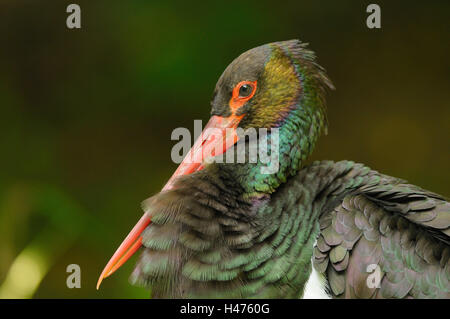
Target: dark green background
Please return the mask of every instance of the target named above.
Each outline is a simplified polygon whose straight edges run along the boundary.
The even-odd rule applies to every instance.
[[[172,129],[180,126],[193,129],[193,119],[208,119],[210,98],[217,79],[228,64],[243,51],[268,42],[297,38],[310,43],[337,88],[328,95],[329,134],[320,140],[314,159],[353,159],[389,175],[394,175],[446,196],[450,194],[449,145],[450,93],[449,1],[414,2],[408,1],[376,1],[382,7],[382,30],[370,30],[365,26],[367,1],[228,1],[199,3],[188,1],[31,1],[9,0],[0,2],[0,289],[4,296],[47,298],[104,298],[147,297],[149,292],[129,285],[127,279],[134,265],[135,258],[103,283],[100,291],[95,290],[96,280],[107,260],[141,215],[140,202],[160,189],[177,166],[170,159]],[[13,283],[5,287],[4,280],[16,260],[16,277],[26,281],[34,276],[43,280],[34,294]],[[82,11],[82,27],[79,31],[66,29],[66,6],[72,2],[79,3]],[[66,266],[73,263],[80,264],[82,272],[82,289],[67,289],[66,284]],[[37,262],[46,265],[41,273],[25,268]]]

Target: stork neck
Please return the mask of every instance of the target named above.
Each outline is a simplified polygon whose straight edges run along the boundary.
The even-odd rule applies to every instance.
[[[274,130],[268,130],[267,135],[259,134],[257,144],[246,141],[240,141],[234,148],[233,152],[238,153],[239,143],[245,143],[245,163],[220,164],[220,172],[230,180],[235,186],[237,181],[244,193],[248,195],[269,194],[273,193],[280,185],[286,182],[288,178],[296,174],[302,167],[305,161],[313,151],[324,124],[324,119],[321,113],[314,113],[307,109],[297,108],[299,109],[292,110],[280,126]],[[251,149],[258,146],[258,155],[256,163],[249,161]],[[265,159],[259,156],[262,147],[262,153],[266,153]]]

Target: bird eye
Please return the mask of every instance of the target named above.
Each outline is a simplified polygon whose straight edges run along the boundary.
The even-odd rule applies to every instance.
[[[239,97],[245,97],[249,96],[252,92],[253,87],[249,84],[244,84],[240,87],[239,92]]]
[[[257,85],[257,81],[242,81],[236,85],[233,90],[231,99],[229,103],[230,103],[230,107],[235,110],[241,107],[255,95]]]
[[[236,99],[243,99],[248,100],[254,96],[256,89],[256,81],[242,81],[236,85],[233,91],[233,98]]]

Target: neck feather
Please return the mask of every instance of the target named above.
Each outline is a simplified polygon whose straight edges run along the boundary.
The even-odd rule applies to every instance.
[[[219,164],[221,174],[227,177],[230,182],[230,186],[234,187],[238,186],[246,196],[251,197],[255,196],[259,197],[265,194],[272,194],[279,186],[287,181],[289,177],[296,175],[312,152],[321,133],[324,126],[325,119],[322,112],[313,111],[309,108],[299,108],[291,111],[279,128],[277,134],[269,130],[265,136],[258,135],[258,144],[254,145],[250,142],[246,141],[242,141],[245,145],[245,159],[244,163],[235,163]],[[267,159],[263,161],[259,155],[257,161],[252,163],[249,159],[252,147],[260,147],[267,145]],[[233,149],[234,154],[238,153],[239,143]]]

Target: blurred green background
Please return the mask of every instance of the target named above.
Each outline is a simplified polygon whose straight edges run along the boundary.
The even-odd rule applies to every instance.
[[[37,1],[3,0],[0,6],[0,298],[148,298],[148,291],[128,285],[128,277],[134,265],[135,258],[95,290],[95,283],[104,265],[125,236],[141,215],[140,202],[160,189],[177,166],[170,160],[170,151],[175,142],[170,140],[171,131],[178,126],[193,129],[193,119],[208,119],[209,102],[216,81],[225,67],[243,51],[268,42],[297,38],[309,43],[338,89],[328,95],[329,134],[321,139],[313,159],[352,159],[390,175],[394,175],[446,196],[450,196],[449,147],[450,91],[449,1],[431,1],[424,5],[422,1],[377,1],[382,10],[382,30],[370,30],[365,26],[367,1],[230,1],[197,3],[189,1]],[[79,31],[66,29],[66,6],[72,2],[81,5],[82,27]],[[66,266],[73,263],[81,266],[81,289],[66,288]]]

